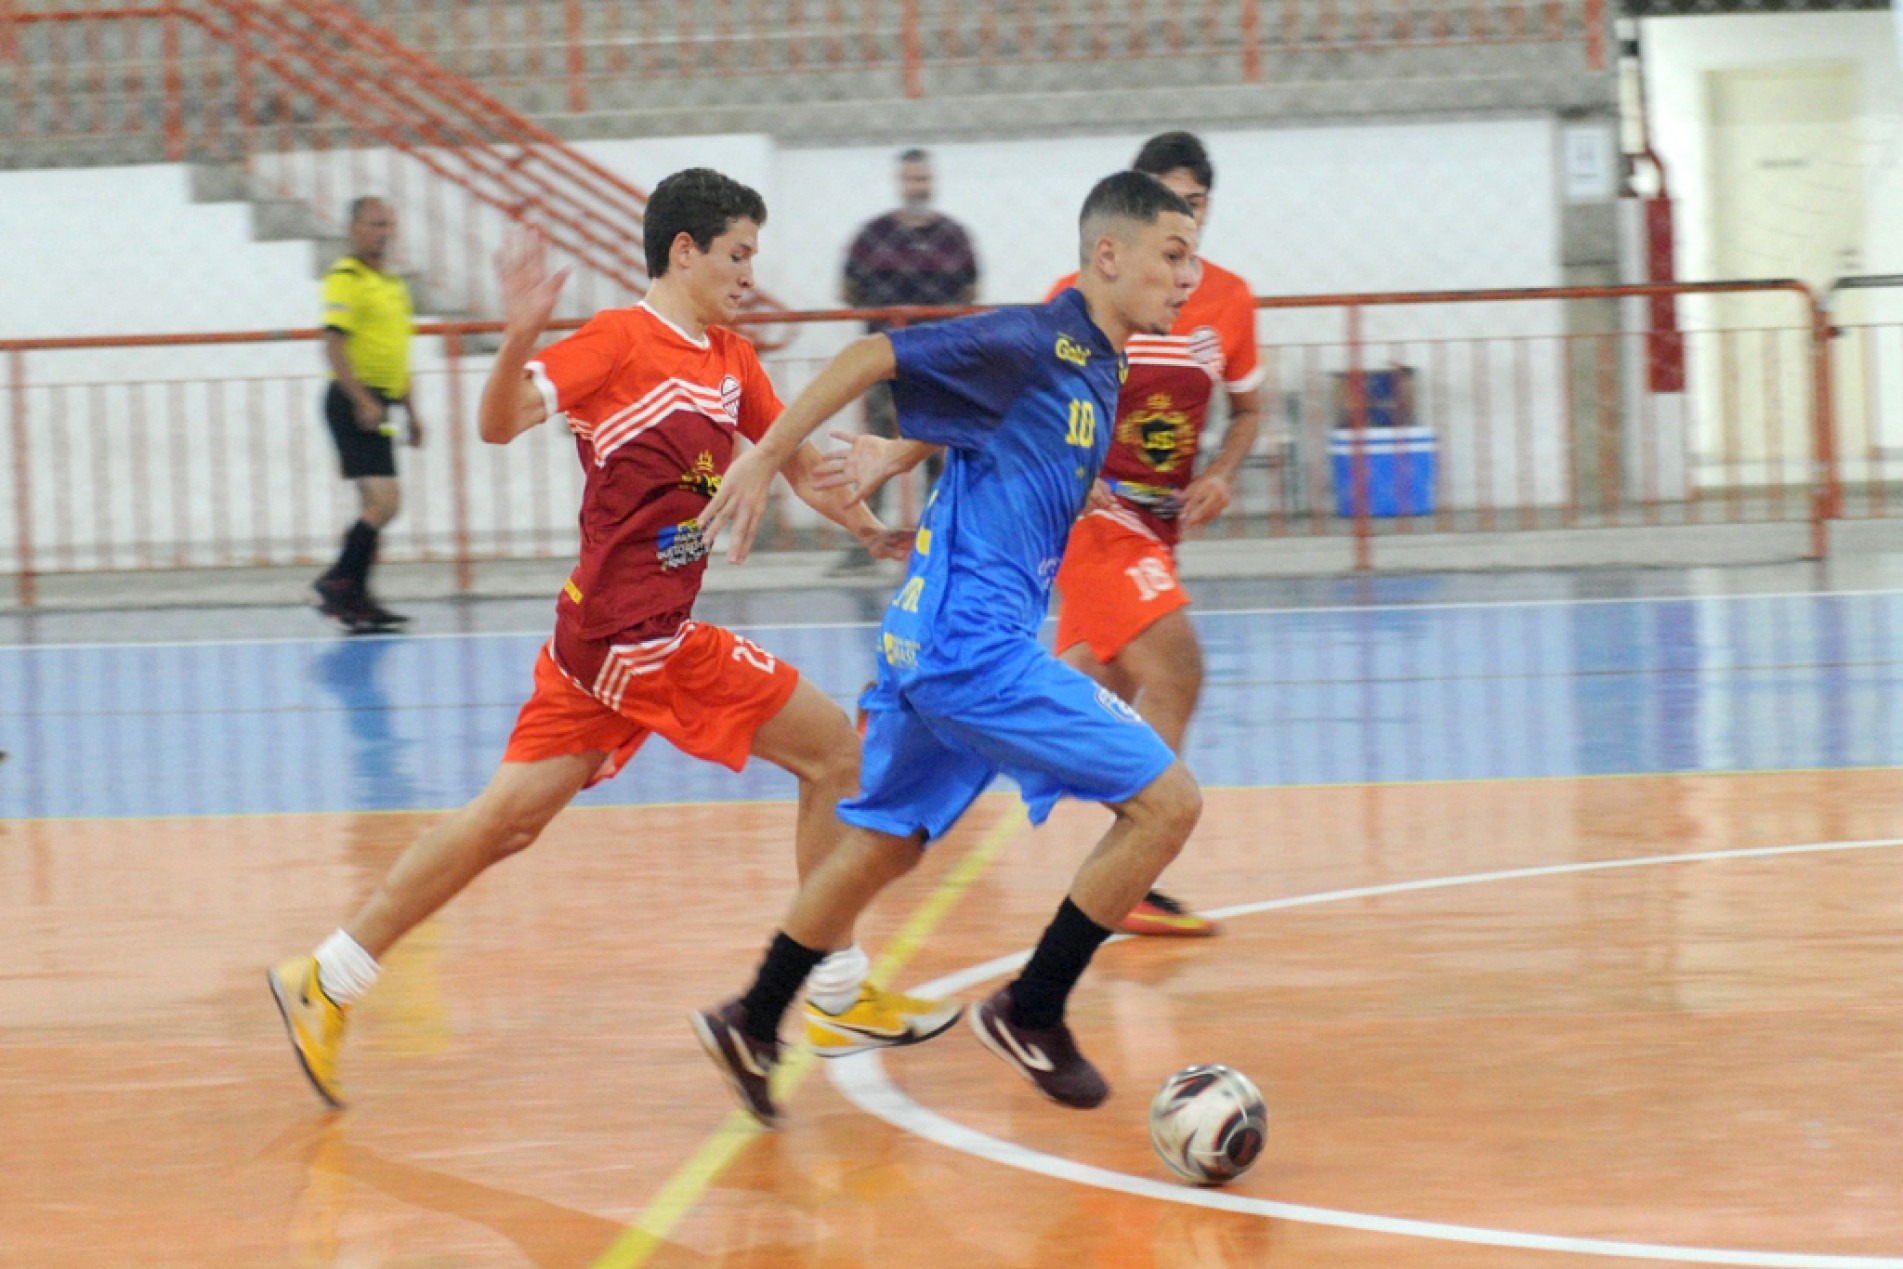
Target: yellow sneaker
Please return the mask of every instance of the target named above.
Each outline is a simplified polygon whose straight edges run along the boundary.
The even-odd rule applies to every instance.
[[[808,1001],[804,1007],[808,1047],[821,1057],[840,1057],[867,1050],[916,1044],[935,1037],[955,1024],[964,1008],[960,1002],[917,998],[879,988],[868,982],[862,985],[855,1003],[842,1013],[832,1015]]]
[[[347,1009],[334,1003],[320,988],[316,958],[306,955],[283,962],[268,972],[269,983],[302,1069],[320,1097],[333,1108],[343,1109],[342,1090],[337,1074],[337,1059],[347,1021]]]

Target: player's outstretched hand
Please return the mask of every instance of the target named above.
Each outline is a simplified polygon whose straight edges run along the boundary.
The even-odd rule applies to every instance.
[[[1107,483],[1100,478],[1093,481],[1086,502],[1084,510],[1085,514],[1097,511],[1110,510],[1115,506],[1115,499]]]
[[[847,506],[861,504],[887,481],[908,468],[901,461],[906,455],[906,447],[899,442],[873,435],[834,430],[831,438],[847,443],[848,448],[825,453],[813,469],[813,485],[817,489],[848,487],[854,490]]]
[[[538,333],[547,323],[570,271],[564,268],[551,275],[548,270],[546,238],[534,227],[523,227],[509,233],[494,258],[504,319],[509,325],[518,328],[531,328]]]
[[[730,525],[733,531],[727,558],[732,564],[744,563],[764,516],[769,489],[777,470],[757,445],[738,455],[728,468],[717,490],[700,517],[702,540],[709,553],[713,552],[718,534]]]
[[[1185,529],[1197,529],[1214,520],[1228,508],[1232,499],[1231,485],[1226,477],[1205,474],[1193,480],[1183,493],[1181,503],[1180,522]]]

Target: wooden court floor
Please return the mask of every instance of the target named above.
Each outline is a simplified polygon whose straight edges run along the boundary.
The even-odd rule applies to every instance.
[[[880,1061],[801,1065],[782,1134],[745,1129],[685,1025],[686,1013],[741,986],[791,890],[788,804],[579,807],[402,944],[352,1022],[347,1113],[326,1114],[298,1075],[264,985],[264,965],[331,930],[428,816],[406,813],[0,822],[0,1265],[23,1266],[1276,1266],[1903,1265],[1903,777],[1895,769],[1209,790],[1204,823],[1168,881],[1197,906],[1230,911],[1215,941],[1108,945],[1072,1004],[1080,1040],[1116,1087],[1104,1108],[1080,1114],[1044,1103],[961,1029]],[[944,982],[975,1000],[1035,938],[1105,814],[1074,805],[1032,832],[1009,797],[987,797],[861,930],[902,987]],[[1269,1147],[1253,1172],[1214,1196],[1169,1182],[1144,1135],[1149,1093],[1176,1066],[1213,1059],[1248,1071],[1271,1103]]]

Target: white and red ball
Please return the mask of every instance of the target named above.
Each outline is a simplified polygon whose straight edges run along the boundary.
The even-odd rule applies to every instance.
[[[1262,1150],[1266,1134],[1268,1113],[1265,1101],[1256,1086],[1242,1073],[1221,1064],[1196,1064],[1169,1076],[1152,1101],[1149,1119],[1150,1139],[1160,1159],[1178,1176],[1197,1185],[1221,1185],[1241,1175],[1253,1165]]]

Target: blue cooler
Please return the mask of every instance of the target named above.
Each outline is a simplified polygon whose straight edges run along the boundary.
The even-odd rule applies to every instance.
[[[1366,466],[1367,511],[1374,516],[1426,515],[1433,513],[1437,470],[1437,440],[1431,429],[1423,427],[1372,427],[1361,430],[1360,443]],[[1354,469],[1356,436],[1354,429],[1338,427],[1330,431],[1329,450],[1337,515],[1346,519],[1358,515]]]

